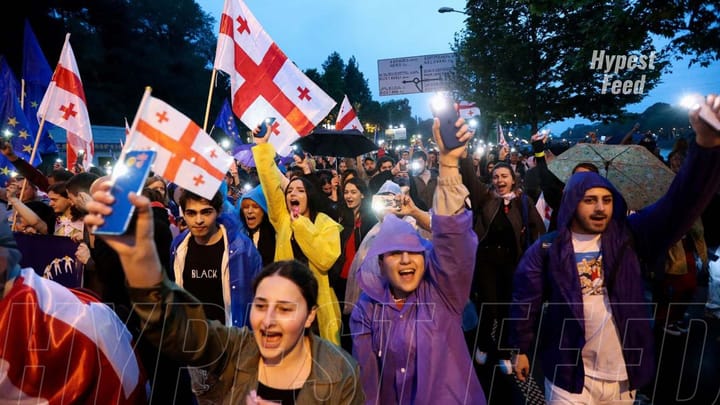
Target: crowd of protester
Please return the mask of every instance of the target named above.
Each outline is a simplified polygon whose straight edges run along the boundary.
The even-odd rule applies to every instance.
[[[55,235],[76,242],[75,260],[83,266],[81,292],[109,305],[131,334],[137,359],[148,382],[148,403],[208,403],[389,404],[517,402],[518,384],[529,383],[535,358],[547,403],[589,403],[610,391],[613,403],[632,403],[656,373],[654,353],[654,329],[677,337],[689,330],[683,303],[693,299],[703,274],[709,281],[706,317],[720,320],[720,274],[710,274],[711,263],[718,263],[717,208],[720,185],[720,134],[690,113],[695,139],[678,141],[666,163],[677,174],[665,197],[638,212],[629,212],[623,196],[590,164],[579,164],[565,184],[547,168],[553,157],[540,133],[533,136],[530,157],[506,147],[484,154],[443,147],[437,122],[433,128],[433,149],[415,141],[408,150],[384,150],[352,158],[321,157],[299,152],[289,164],[279,163],[273,146],[255,129],[254,167],[234,163],[213,199],[201,197],[158,176],[149,177],[141,194],[129,197],[136,208],[129,233],[119,236],[96,236],[93,231],[120,196],[109,195],[108,176],[94,170],[74,173],[58,167],[46,176],[17,156],[7,143],[1,151],[19,172],[0,192],[7,209],[7,223],[16,234]],[[474,134],[458,119],[456,138],[466,143]],[[2,278],[9,283],[19,275],[15,258]],[[708,97],[707,104],[720,117],[720,97]],[[541,197],[552,210],[552,216],[535,208]],[[647,291],[659,306],[652,318]],[[492,384],[506,377],[510,388]]]

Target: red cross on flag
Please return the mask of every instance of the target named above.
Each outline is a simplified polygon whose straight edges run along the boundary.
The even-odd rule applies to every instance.
[[[82,159],[82,166],[87,170],[93,161],[94,149],[92,131],[83,87],[75,57],[69,41],[70,34],[67,33],[59,60],[49,85],[38,109],[38,120],[42,121],[44,119],[67,131],[68,166],[72,167],[79,155]]]
[[[459,101],[458,106],[459,116],[465,119],[473,118],[474,117],[480,115],[480,110],[475,103],[466,101]]]
[[[183,114],[161,100],[150,96],[148,89],[136,116],[131,133],[131,138],[126,146],[128,150],[149,149],[158,152],[153,167],[154,172],[188,190],[210,200],[218,190],[234,158],[228,154],[205,132],[195,123]]]
[[[498,121],[497,126],[497,134],[498,139],[497,141],[498,145],[503,146],[507,146],[508,144],[504,136],[503,130],[500,123]]]
[[[230,75],[231,83],[233,111],[248,128],[254,128],[268,117],[275,117],[278,125],[273,131],[269,141],[281,156],[289,155],[291,151],[290,145],[299,137],[309,134],[327,115],[335,105],[335,101],[306,76],[302,72],[283,52],[264,30],[242,0],[226,0],[221,18],[214,68]]]
[[[337,118],[335,126],[336,130],[357,130],[361,132],[363,131],[363,127],[356,114],[351,104],[347,95],[345,95],[340,108]]]

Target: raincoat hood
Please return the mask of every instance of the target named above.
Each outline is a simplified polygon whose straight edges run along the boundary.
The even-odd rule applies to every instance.
[[[627,205],[623,197],[611,183],[605,178],[594,172],[580,172],[572,175],[568,180],[564,189],[558,216],[558,229],[564,229],[569,227],[575,215],[578,205],[584,196],[585,192],[589,189],[598,187],[607,189],[613,194],[613,210],[611,223],[621,223],[626,219],[627,211]]]
[[[379,231],[372,243],[358,271],[358,282],[362,290],[375,300],[383,302],[389,293],[388,282],[380,267],[379,256],[385,253],[397,251],[404,251],[418,253],[422,252],[425,256],[426,268],[428,264],[428,254],[432,247],[430,242],[421,237],[412,225],[394,215],[387,215],[383,221]]]
[[[246,199],[250,199],[259,205],[267,216],[268,210],[267,202],[264,195],[262,187],[259,185],[252,189],[248,192],[243,194],[238,205],[239,208],[242,202]]]
[[[382,185],[376,194],[392,194],[396,195],[402,193],[400,186],[396,183],[390,180],[386,180]]]

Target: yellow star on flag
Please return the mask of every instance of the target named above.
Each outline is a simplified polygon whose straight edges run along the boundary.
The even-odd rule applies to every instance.
[[[10,172],[10,169],[6,166],[5,166],[0,169],[0,173],[2,173],[2,175],[9,176]]]
[[[23,152],[31,153],[32,151],[32,146],[29,144],[25,144],[27,145],[23,145]]]
[[[8,124],[13,127],[14,127],[18,124],[18,120],[14,117],[8,117]]]
[[[19,130],[19,137],[23,139],[25,139],[29,137],[29,133],[25,130],[21,130],[20,132]]]
[[[30,103],[31,107],[37,110],[39,105],[40,104],[36,101],[31,101]]]

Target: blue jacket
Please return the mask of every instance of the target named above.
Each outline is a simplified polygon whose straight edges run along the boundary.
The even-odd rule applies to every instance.
[[[537,240],[524,255],[515,274],[513,294],[511,344],[532,359],[530,351],[534,346],[539,351],[544,375],[558,387],[577,394],[582,391],[585,375],[581,352],[585,344],[585,336],[581,290],[569,227],[578,205],[587,189],[598,187],[609,189],[614,195],[613,217],[601,238],[604,274],[614,322],[619,331],[630,389],[636,389],[652,381],[655,375],[654,339],[651,328],[652,306],[644,300],[640,263],[666,251],[689,230],[720,186],[720,148],[704,149],[693,144],[682,168],[663,197],[655,203],[627,217],[625,200],[606,179],[594,173],[579,173],[572,176],[565,187],[558,216],[558,232],[550,243],[546,237]]]
[[[224,235],[225,247],[222,263],[222,292],[226,315],[226,326],[249,326],[249,309],[253,298],[252,281],[262,268],[262,263],[260,255],[250,239],[242,230],[241,225],[234,214],[223,212],[217,220]],[[176,283],[182,287],[184,267],[188,241],[191,236],[188,229],[175,238],[171,246],[171,261],[172,269],[169,273]]]

